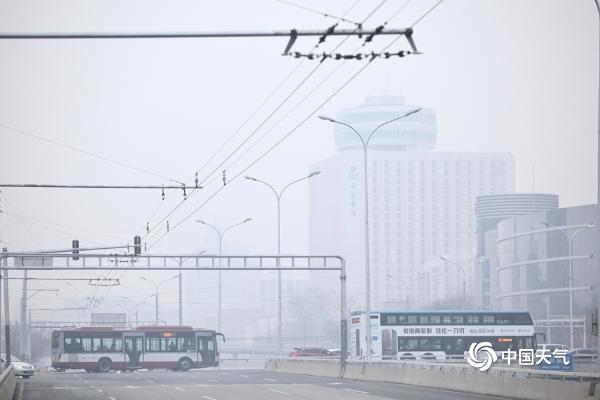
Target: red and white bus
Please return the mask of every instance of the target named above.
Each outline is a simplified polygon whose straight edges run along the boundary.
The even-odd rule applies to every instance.
[[[170,369],[184,371],[194,368],[214,367],[219,365],[219,356],[216,337],[220,335],[225,342],[225,336],[212,330],[196,329],[189,326],[141,326],[134,329],[115,329],[108,327],[86,327],[53,331],[52,336],[52,366],[58,370],[73,369],[83,369],[90,371],[107,372],[111,370],[122,370],[146,368]]]

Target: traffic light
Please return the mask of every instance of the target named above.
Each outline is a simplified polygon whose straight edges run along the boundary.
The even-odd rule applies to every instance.
[[[140,255],[141,253],[141,237],[139,236],[134,236],[134,255]]]
[[[79,260],[79,257],[78,257],[74,255],[79,254],[79,240],[75,239],[72,242],[72,252],[74,256],[71,258],[75,261]]]

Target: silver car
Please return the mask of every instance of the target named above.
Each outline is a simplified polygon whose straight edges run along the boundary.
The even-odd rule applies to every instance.
[[[20,376],[26,379],[34,375],[34,366],[28,363],[24,362],[20,360],[15,356],[11,356],[11,364],[13,367],[15,376]],[[0,354],[0,362],[5,365],[6,359],[5,354]]]

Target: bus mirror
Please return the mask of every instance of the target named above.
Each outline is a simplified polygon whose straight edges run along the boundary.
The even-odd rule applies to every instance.
[[[224,334],[220,333],[216,333],[215,336],[221,336],[224,343],[226,342],[226,338],[225,338]]]

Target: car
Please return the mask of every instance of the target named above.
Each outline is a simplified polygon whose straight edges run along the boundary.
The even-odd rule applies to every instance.
[[[303,357],[326,357],[330,358],[334,356],[330,351],[324,348],[316,347],[296,347],[289,355],[290,358]]]
[[[598,354],[597,349],[593,348],[576,348],[572,351],[574,359],[585,360],[589,360],[596,359],[598,358]]]
[[[34,375],[34,370],[35,370],[34,366],[28,363],[22,361],[15,356],[11,356],[11,364],[13,367],[15,376],[19,376],[26,379]],[[4,353],[0,357],[0,362],[5,365],[6,362],[6,358]]]

